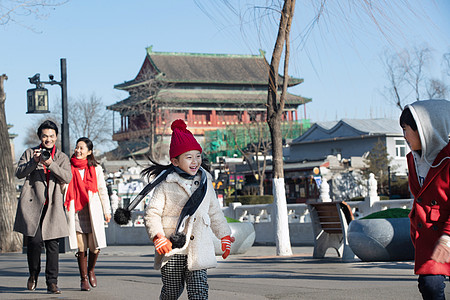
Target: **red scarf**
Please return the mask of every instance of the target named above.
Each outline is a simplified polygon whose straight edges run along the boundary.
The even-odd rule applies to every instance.
[[[77,212],[83,209],[89,201],[88,190],[94,193],[98,192],[96,173],[94,166],[88,166],[88,162],[87,159],[78,159],[73,155],[71,159],[72,180],[69,184],[65,204],[68,211],[70,202],[70,201],[74,200],[75,207],[75,211]],[[80,173],[79,169],[84,169],[84,176],[82,180]]]
[[[47,187],[49,186],[50,176],[50,171],[44,164],[43,166],[44,172],[46,175],[46,179]],[[52,150],[51,148],[51,156],[52,160],[54,160],[54,156],[56,151],[56,146],[53,146]],[[46,205],[48,204],[49,194],[49,189],[47,189],[46,198],[45,206]],[[41,143],[39,147],[42,151],[42,149],[46,149],[48,151]]]

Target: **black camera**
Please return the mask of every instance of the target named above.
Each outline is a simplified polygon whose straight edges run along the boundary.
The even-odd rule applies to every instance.
[[[41,156],[43,161],[47,161],[51,156],[51,153],[46,149],[41,149]]]

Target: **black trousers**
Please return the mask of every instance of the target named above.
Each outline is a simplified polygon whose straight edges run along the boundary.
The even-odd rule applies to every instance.
[[[41,269],[41,255],[43,247],[45,244],[46,254],[46,266],[45,270],[46,280],[47,286],[51,283],[57,284],[57,280],[59,271],[59,243],[58,239],[47,240],[43,241],[42,236],[42,222],[45,217],[47,206],[45,206],[42,214],[38,229],[35,236],[27,236],[27,256],[28,264],[30,275],[35,275],[33,276],[38,277]]]

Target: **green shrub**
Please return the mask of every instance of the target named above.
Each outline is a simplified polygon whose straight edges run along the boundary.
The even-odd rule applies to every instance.
[[[239,202],[243,205],[268,204],[273,203],[273,196],[271,195],[257,196],[259,195],[243,195],[241,196],[237,196],[237,202]],[[236,202],[236,200],[234,196],[225,199],[225,204],[223,205],[228,205],[229,203]]]
[[[226,217],[225,218],[227,219],[227,223],[240,223],[240,221],[232,218]]]
[[[394,208],[390,209],[388,209],[373,213],[369,215],[362,218],[360,219],[373,219],[392,218],[401,218],[408,217],[410,210],[411,209]]]

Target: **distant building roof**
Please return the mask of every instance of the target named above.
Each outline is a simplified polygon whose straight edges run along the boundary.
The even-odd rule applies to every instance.
[[[305,142],[317,141],[321,140],[337,138],[341,138],[358,136],[369,135],[402,135],[402,129],[399,124],[398,120],[380,118],[382,119],[343,119],[339,121],[327,122],[320,122],[316,123],[307,131],[301,136],[293,140],[293,144]]]
[[[145,73],[145,67],[148,63],[158,74],[155,78],[161,81],[173,83],[183,83],[234,84],[267,85],[268,79],[268,64],[265,58],[263,50],[259,55],[208,54],[199,53],[152,52],[152,47],[148,47],[146,58],[140,72],[134,80],[113,86],[118,89],[127,89],[145,82]],[[289,86],[293,86],[303,82],[303,79],[289,77]],[[283,77],[279,75],[279,84],[283,83]]]

